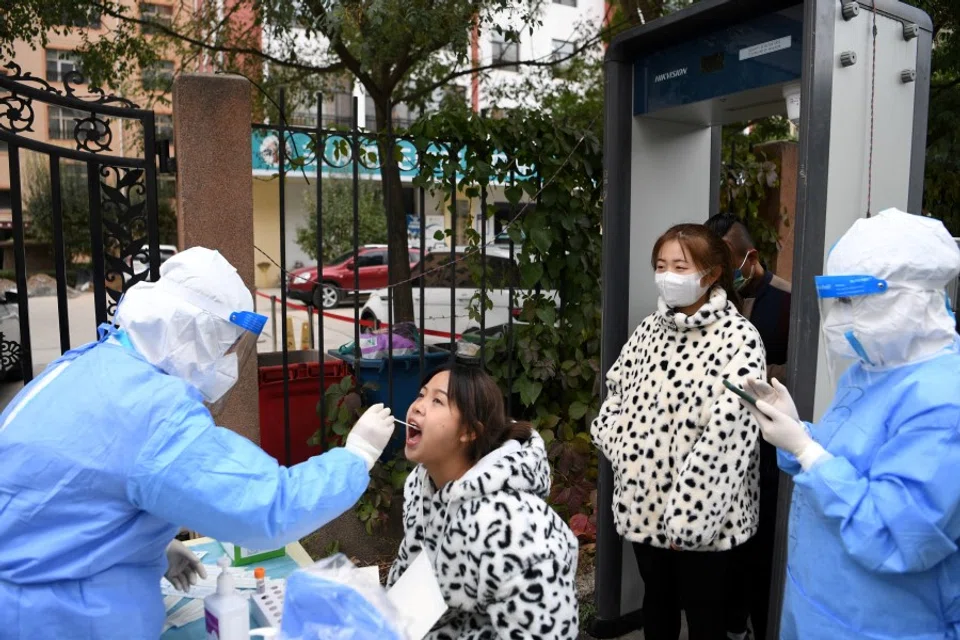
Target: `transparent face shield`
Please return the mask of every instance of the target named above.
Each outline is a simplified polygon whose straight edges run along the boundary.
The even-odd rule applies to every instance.
[[[214,419],[221,414],[232,393],[239,375],[250,358],[255,357],[260,334],[267,321],[267,317],[251,312],[242,311],[230,313],[226,319],[215,313],[217,317],[226,320],[241,329],[241,334],[233,344],[224,354],[217,366],[217,389],[223,389],[222,394],[219,390],[212,393],[220,393],[219,397],[212,401],[204,402]]]
[[[864,308],[876,301],[876,297],[888,291],[889,286],[887,281],[870,276],[853,275],[849,276],[819,276],[815,278],[820,308],[821,328],[826,356],[826,362],[831,385],[835,388],[841,377],[852,364],[859,362],[872,365],[871,356],[858,337],[858,321],[876,310]]]
[[[176,282],[162,278],[154,285],[160,289],[189,303],[204,313],[222,322],[227,323],[236,330],[237,338],[223,353],[209,355],[217,357],[212,368],[206,369],[191,381],[205,397],[205,403],[214,418],[221,413],[238,378],[246,362],[256,353],[258,339],[267,321],[267,317],[250,311],[236,311],[221,303]],[[228,336],[216,335],[217,341],[222,340]],[[201,323],[208,327],[216,326],[216,323]],[[213,329],[218,334],[224,329]]]

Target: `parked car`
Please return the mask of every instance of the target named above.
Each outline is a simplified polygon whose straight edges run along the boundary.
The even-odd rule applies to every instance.
[[[505,245],[509,246],[511,239],[509,233],[505,230],[497,234],[494,240],[495,244],[501,245]],[[521,230],[520,234],[522,242],[526,237],[525,234]],[[515,250],[518,251],[519,247]]]
[[[363,296],[373,290],[385,287],[388,282],[388,245],[364,245],[359,250],[355,264],[353,251],[343,254],[323,267],[320,278],[317,274],[317,267],[308,267],[295,270],[288,274],[286,285],[288,297],[328,310],[338,307],[355,287],[355,273],[359,272],[360,294]],[[411,265],[418,263],[420,256],[419,249],[409,248],[409,257]]]
[[[450,271],[451,254],[449,249],[427,253],[423,262],[423,294],[425,317],[422,325],[424,329],[447,333],[451,327],[451,285],[456,284],[454,311],[456,318],[456,333],[463,334],[479,329],[479,321],[470,317],[470,307],[478,288],[471,275],[467,261],[463,259],[468,247],[456,247],[456,259],[460,260],[456,263],[453,279]],[[515,322],[519,318],[521,302],[534,292],[521,289],[519,270],[516,255],[511,263],[508,247],[493,245],[486,248],[486,261],[490,268],[488,272],[489,283],[487,294],[493,306],[485,311],[485,324],[487,328],[508,324],[511,312],[509,298],[510,286],[514,288],[515,296],[513,314]],[[386,288],[371,293],[361,312],[361,319],[378,324],[388,319],[387,296]],[[413,283],[414,312],[416,323],[420,326],[420,307],[421,289],[418,277]],[[411,270],[413,276],[418,276],[421,268],[418,262]],[[542,291],[546,296],[556,300],[556,291]]]

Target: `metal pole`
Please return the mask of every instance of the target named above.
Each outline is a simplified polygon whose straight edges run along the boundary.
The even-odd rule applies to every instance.
[[[451,149],[451,163],[452,167],[451,188],[451,227],[450,270],[450,308],[451,312],[450,325],[451,355],[451,362],[455,361],[456,353],[456,270],[457,222],[457,170],[459,163],[459,154]]]
[[[359,367],[361,358],[360,339],[360,315],[359,292],[360,283],[359,276],[359,157],[360,150],[359,137],[359,109],[358,98],[354,95],[353,102],[353,122],[351,139],[352,143],[353,197],[353,249],[354,289],[353,293],[354,303],[354,342],[355,372],[359,372]]]
[[[512,415],[513,384],[513,363],[515,356],[513,347],[514,343],[513,327],[514,303],[515,290],[514,281],[511,277],[509,283],[508,298],[508,340],[507,363],[508,367],[507,384],[507,411],[508,415]],[[513,271],[515,263],[515,246],[511,236],[509,236],[509,226],[508,224],[509,252],[510,267]],[[510,221],[512,221],[517,214],[515,204],[511,204],[510,209]],[[516,174],[514,170],[510,171],[510,183],[512,187],[516,185]]]
[[[420,267],[420,274],[418,278],[418,284],[420,296],[419,303],[420,332],[419,349],[419,365],[420,381],[425,377],[425,350],[424,346],[425,332],[425,276],[424,276],[426,256],[426,217],[425,188],[421,187],[419,192],[420,198],[420,259],[419,263]]]
[[[481,278],[480,333],[480,357],[481,363],[485,364],[486,332],[486,312],[487,308],[486,304],[487,288],[487,255],[486,251],[487,241],[487,190],[486,185],[481,185],[481,263],[482,267]]]
[[[285,466],[291,466],[291,443],[289,405],[289,363],[287,321],[287,301],[285,281],[286,275],[286,232],[285,209],[286,146],[285,113],[285,90],[281,88],[279,94],[279,207],[280,259],[281,269],[280,280],[281,288],[282,375],[284,444]]]
[[[50,171],[52,202],[53,207],[52,214],[56,266],[58,310],[61,352],[65,353],[70,350],[69,314],[67,293],[66,256],[62,214],[62,201],[59,157],[50,155]]]
[[[390,252],[388,247],[387,261],[388,277],[387,297],[388,315],[388,358],[387,362],[388,384],[388,405],[392,410],[394,399],[394,372],[393,351],[394,295],[393,291],[394,277],[392,262],[389,257]],[[383,186],[386,205],[388,225],[390,225],[394,215],[393,204],[391,194],[392,183],[389,172],[384,172]],[[387,137],[384,144],[386,152],[392,154],[392,124],[387,129]],[[380,158],[381,166],[385,158]]]
[[[273,342],[273,351],[276,352],[277,350],[277,319],[276,321],[277,306],[276,308],[277,299],[275,295],[271,295],[271,318]]]
[[[107,322],[107,310],[105,280],[103,226],[102,224],[100,182],[99,177],[100,165],[94,161],[89,161],[87,165],[88,195],[89,200],[90,226],[94,284],[94,293],[96,321],[98,326]]]
[[[27,283],[24,230],[22,207],[22,196],[19,151],[19,147],[11,144],[8,148],[13,232],[14,232],[14,253],[17,288],[17,295],[21,340],[21,362],[24,384],[28,384],[33,378],[33,370]]]
[[[318,310],[318,356],[320,371],[320,408],[319,412],[320,428],[320,441],[321,451],[326,451],[326,409],[325,394],[326,390],[325,353],[325,334],[324,330],[322,273],[323,265],[323,200],[322,172],[325,153],[325,140],[322,127],[323,113],[323,95],[317,93],[317,127],[315,136],[317,229],[316,240],[317,266],[317,281],[315,288],[319,287],[320,295],[320,306]]]
[[[155,138],[155,116],[153,112],[149,112],[143,121],[144,139],[145,183],[145,209],[147,222],[148,240],[148,256],[150,280],[156,282],[159,278],[160,258],[159,243],[160,245],[157,182],[157,168],[155,158],[156,149]]]
[[[615,623],[621,616],[622,574],[622,542],[613,522],[613,500],[614,480],[612,468],[607,460],[600,455],[597,502],[597,547],[595,580],[596,586],[597,625]],[[622,142],[629,139],[632,113],[633,67],[622,50],[608,51],[605,64],[604,165],[606,173],[630,166],[630,145]],[[630,204],[629,181],[620,181],[616,187],[608,186],[605,197],[603,215],[603,291],[629,291],[629,277],[618,261],[630,252],[629,239]],[[602,297],[603,336],[601,346],[601,364],[603,373],[610,369],[629,336],[628,318],[625,304],[622,312],[611,296],[605,293]]]

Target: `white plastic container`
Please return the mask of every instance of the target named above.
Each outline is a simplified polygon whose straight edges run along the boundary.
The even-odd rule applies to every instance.
[[[250,634],[250,612],[248,599],[238,593],[234,585],[233,577],[226,569],[231,565],[228,557],[220,557],[216,563],[222,568],[217,580],[217,592],[204,599],[206,634],[207,640],[249,640]]]

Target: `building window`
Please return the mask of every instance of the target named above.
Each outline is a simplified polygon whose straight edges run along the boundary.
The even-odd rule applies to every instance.
[[[354,122],[353,113],[353,97],[351,93],[343,92],[334,93],[331,98],[324,100],[323,117],[323,124],[325,127],[334,126],[351,128]]]
[[[315,128],[317,123],[317,120],[315,111],[309,111],[305,109],[298,109],[292,114],[287,116],[287,124],[293,126]]]
[[[173,140],[173,119],[171,115],[156,114],[155,118],[156,140]]]
[[[467,103],[467,87],[451,84],[437,90],[432,99],[432,108],[436,109],[445,107],[446,106],[461,107]]]
[[[572,7],[577,7],[577,0],[553,0],[553,4],[555,4]]]
[[[374,267],[383,266],[387,264],[387,251],[369,251],[361,254],[357,257],[356,264],[357,268]]]
[[[5,210],[11,209],[12,205],[12,200],[11,191],[8,189],[0,189],[0,209]]]
[[[370,96],[366,96],[365,101],[365,126],[366,130],[375,133],[377,132],[376,111],[374,100]]]
[[[73,71],[80,72],[77,54],[71,51],[51,49],[46,49],[46,79],[51,82],[62,82],[67,74]]]
[[[392,111],[392,121],[394,131],[408,129],[415,120],[417,116],[416,111],[411,109],[406,104],[399,104],[394,107]],[[378,131],[376,119],[376,107],[372,98],[368,96],[365,99],[365,126],[367,130],[374,133]]]
[[[83,163],[68,160],[61,163],[61,174],[63,182],[74,184],[84,184],[87,179],[87,165]]]
[[[399,104],[394,108],[393,115],[393,120],[395,129],[409,129],[417,118],[418,114],[415,110],[404,104]]]
[[[96,9],[92,9],[78,14],[70,14],[70,12],[62,11],[59,24],[64,26],[81,28],[98,29],[101,27],[101,13]]]
[[[170,61],[160,61],[150,66],[142,68],[142,84],[144,89],[150,91],[158,91],[167,92],[171,90],[174,74],[174,63]]]
[[[159,25],[169,26],[172,22],[173,12],[173,6],[147,3],[140,3],[140,16],[141,20],[158,24]],[[152,34],[161,33],[160,29],[152,25],[141,25],[141,30],[143,34]]]
[[[494,64],[517,63],[519,60],[519,44],[515,42],[507,42],[502,35],[494,34],[492,41],[492,59]],[[510,71],[518,71],[518,66],[514,64],[503,66],[498,68]]]
[[[62,107],[49,106],[49,124],[48,131],[50,139],[57,139],[64,140],[73,138],[73,133],[76,123],[76,119],[81,119],[87,117],[86,113],[79,111]]]
[[[558,63],[562,66],[569,64],[571,57],[575,51],[575,46],[573,42],[561,40],[552,40],[552,47],[551,60]]]
[[[49,119],[48,126],[49,139],[62,140],[75,139],[74,132],[78,120],[83,120],[90,117],[90,113],[62,107],[50,106],[48,110]],[[102,118],[98,118],[94,123],[86,122],[81,129],[80,136],[81,141],[86,137],[83,132],[94,128],[102,135],[107,133],[106,126],[101,122]]]

